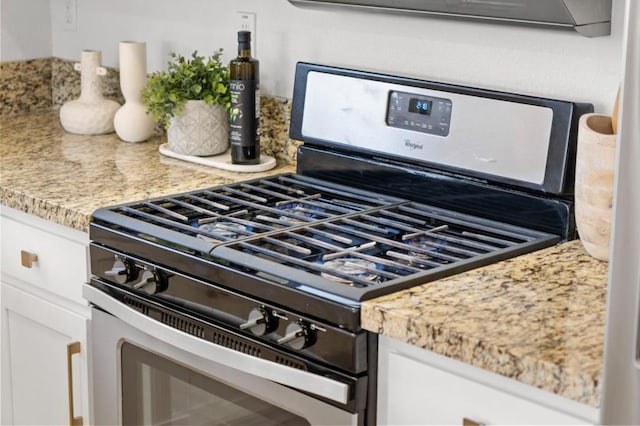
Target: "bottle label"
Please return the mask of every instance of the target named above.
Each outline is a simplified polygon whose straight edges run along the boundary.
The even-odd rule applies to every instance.
[[[259,124],[259,113],[260,109],[259,88],[256,80],[230,80],[231,107],[230,112],[230,144],[245,147],[254,147],[259,146],[260,129]]]

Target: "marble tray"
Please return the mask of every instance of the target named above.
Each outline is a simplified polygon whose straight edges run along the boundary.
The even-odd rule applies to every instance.
[[[202,156],[204,157],[180,154],[170,150],[167,143],[166,143],[159,146],[159,152],[163,155],[174,158],[203,165],[217,168],[229,171],[238,172],[260,172],[270,170],[276,166],[276,161],[273,157],[261,154],[259,164],[251,165],[232,164],[231,159],[230,150],[215,156]]]

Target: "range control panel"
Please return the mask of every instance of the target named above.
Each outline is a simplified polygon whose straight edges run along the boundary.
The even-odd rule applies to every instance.
[[[457,86],[451,91],[448,86],[433,82],[425,82],[422,88],[419,81],[409,80],[412,84],[402,84],[402,79],[374,75],[371,79],[366,73],[358,72],[352,76],[312,69],[305,74],[304,69],[312,65],[300,65],[299,73],[306,78],[302,99],[296,101],[297,109],[293,112],[292,133],[299,139],[341,146],[346,149],[359,148],[398,159],[408,159],[412,162],[423,162],[430,167],[454,168],[456,173],[462,172],[470,176],[509,182],[518,181],[537,188],[543,183],[547,172],[547,161],[553,157],[557,159],[556,175],[564,173],[561,165],[566,160],[568,132],[562,138],[552,133],[555,109],[565,111],[557,119],[571,117],[571,104],[562,104],[551,100]],[[556,139],[559,145],[551,150],[551,141]],[[567,130],[567,120],[562,123]]]
[[[421,132],[445,137],[449,134],[452,106],[452,101],[448,99],[396,91],[390,91],[389,96],[386,122],[389,126]]]

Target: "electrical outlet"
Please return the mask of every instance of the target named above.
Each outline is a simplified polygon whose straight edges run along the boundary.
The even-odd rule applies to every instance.
[[[77,0],[63,0],[62,21],[62,29],[66,31],[77,31]]]
[[[243,30],[251,32],[252,44],[252,56],[257,57],[257,44],[256,21],[256,13],[248,12],[236,11],[237,21],[237,31]]]

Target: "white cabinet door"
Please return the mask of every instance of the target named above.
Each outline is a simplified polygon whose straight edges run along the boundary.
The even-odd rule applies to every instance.
[[[3,282],[1,286],[2,324],[2,424],[62,425],[71,423],[71,417],[86,417],[88,410],[88,393],[86,344],[87,318],[53,304]],[[71,408],[70,397],[74,403]]]
[[[592,423],[597,420],[597,410],[499,375],[381,336],[380,341],[378,383],[378,425],[418,424],[423,425],[435,424],[439,425],[488,424],[577,424]]]

